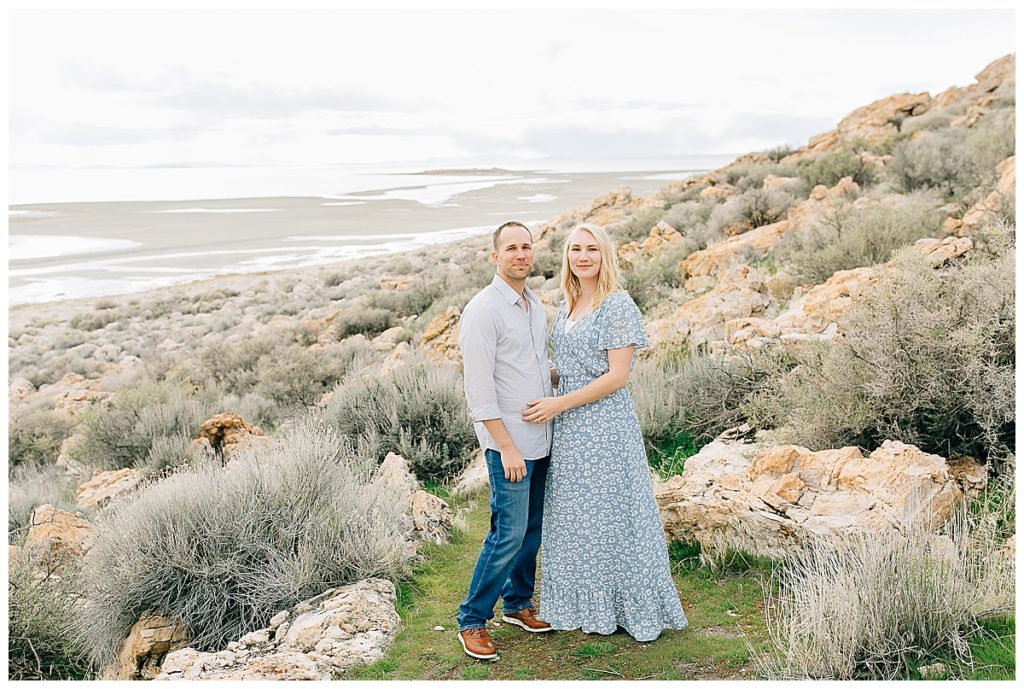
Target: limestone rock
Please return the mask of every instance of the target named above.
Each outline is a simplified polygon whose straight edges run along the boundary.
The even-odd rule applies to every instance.
[[[183,623],[173,622],[158,614],[147,612],[140,616],[124,642],[117,662],[102,673],[99,679],[108,680],[148,680],[156,678],[161,673],[161,665],[169,653],[187,646],[187,631]]]
[[[142,475],[138,470],[131,468],[124,468],[119,470],[96,472],[90,480],[80,485],[76,490],[76,501],[80,508],[86,509],[104,506],[108,501],[117,495],[132,489],[141,481]]]
[[[446,359],[454,361],[461,361],[461,355],[458,344],[458,323],[461,311],[455,307],[449,307],[446,311],[436,316],[428,325],[422,335],[422,342],[428,346],[427,352],[433,359],[438,360]]]
[[[720,274],[730,266],[747,262],[748,252],[753,251],[764,256],[787,230],[789,226],[788,220],[778,221],[714,243],[703,249],[692,253],[680,262],[679,266],[685,280],[684,287],[690,291],[699,291],[715,285]]]
[[[1015,198],[1015,155],[1004,160],[995,168],[1000,177],[995,189],[984,198],[969,209],[962,218],[950,217],[943,223],[943,230],[945,234],[961,237],[971,237],[981,228],[995,220],[1002,209]]]
[[[68,373],[59,381],[53,384],[53,388],[56,392],[53,404],[54,409],[66,411],[69,415],[76,416],[91,408],[95,404],[107,399],[111,395],[97,389],[98,382],[94,380],[88,380],[76,373]]]
[[[926,256],[933,267],[939,267],[954,259],[966,255],[973,247],[973,240],[968,237],[960,237],[950,236],[942,239],[932,238],[923,238],[915,242],[913,247]]]
[[[559,227],[571,226],[584,222],[588,222],[603,226],[612,225],[626,220],[632,212],[648,208],[665,208],[666,199],[658,193],[648,197],[634,197],[629,187],[623,187],[596,198],[589,202],[559,215],[534,233],[535,245],[540,240],[545,238]]]
[[[403,275],[386,275],[381,276],[379,284],[381,290],[398,291],[409,288],[415,283],[415,279],[411,277]]]
[[[193,441],[193,444],[201,444],[205,441],[213,451],[226,457],[231,457],[246,447],[253,444],[268,441],[261,429],[250,424],[237,414],[230,412],[224,412],[208,419],[202,424],[199,438]]]
[[[377,375],[384,376],[388,375],[393,371],[400,366],[406,357],[413,350],[408,342],[400,342],[394,347],[389,355],[384,360],[381,365]]]
[[[62,441],[55,464],[55,466],[63,470],[66,475],[77,477],[82,480],[85,480],[91,476],[91,471],[85,466],[73,458],[74,449],[83,439],[82,434],[73,434]]]
[[[489,478],[487,464],[482,452],[478,449],[474,454],[470,463],[454,482],[452,492],[458,494],[463,494],[473,492],[484,487],[489,486]]]
[[[411,512],[414,528],[423,540],[442,545],[448,543],[448,533],[453,524],[453,515],[447,503],[438,497],[420,489],[413,493],[412,498]]]
[[[411,464],[403,457],[395,453],[389,452],[382,463],[378,468],[372,480],[374,484],[385,488],[394,495],[397,501],[411,501],[413,493],[419,489],[419,484],[411,469]]]
[[[397,599],[395,585],[383,579],[366,579],[344,587],[330,589],[274,616],[267,628],[256,630],[229,644],[227,649],[214,653],[203,653],[187,647],[168,654],[157,679],[329,679],[357,664],[373,662],[382,658],[391,645],[400,625],[400,619],[395,608]]]
[[[793,553],[802,544],[815,536],[839,536],[856,532],[874,533],[901,528],[926,515],[930,528],[940,525],[964,494],[942,457],[923,452],[914,446],[889,439],[865,458],[855,446],[815,452],[797,445],[771,446],[763,443],[729,439],[727,431],[687,460],[683,473],[655,486],[656,497],[669,540],[698,541],[706,553],[723,553],[730,548],[775,558]]]
[[[671,317],[650,322],[647,327],[651,349],[687,344],[692,348],[724,338],[725,322],[738,318],[746,318],[760,315],[769,303],[766,286],[762,275],[756,270],[744,264],[738,264],[727,269],[716,286],[711,291],[680,306]]]
[[[85,519],[73,513],[58,509],[51,505],[45,504],[36,507],[31,516],[30,525],[24,546],[25,550],[33,549],[48,553],[50,558],[58,562],[81,558],[91,549],[95,542],[95,527]]]

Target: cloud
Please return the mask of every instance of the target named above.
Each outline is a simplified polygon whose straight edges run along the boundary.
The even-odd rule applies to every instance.
[[[48,144],[72,146],[102,146],[133,145],[170,140],[179,141],[193,137],[198,132],[190,127],[176,126],[160,128],[135,128],[100,126],[84,124],[52,124],[38,127],[35,136],[37,141]]]
[[[375,126],[365,126],[363,127],[353,127],[339,128],[324,130],[324,134],[331,136],[364,135],[374,136],[379,135],[417,136],[426,133],[424,129],[412,129],[391,127]]]
[[[363,93],[336,89],[290,89],[264,85],[239,85],[209,81],[201,81],[157,99],[159,103],[173,108],[195,112],[211,113],[252,118],[281,118],[312,110],[347,111],[375,111],[403,109],[409,105]]]

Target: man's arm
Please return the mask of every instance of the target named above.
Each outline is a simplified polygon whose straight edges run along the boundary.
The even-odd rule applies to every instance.
[[[493,315],[473,305],[466,308],[459,322],[459,345],[463,360],[464,378],[464,388],[471,418],[475,422],[482,422],[497,444],[501,457],[506,479],[517,482],[525,476],[526,470],[524,458],[512,439],[502,419],[498,405],[494,376],[498,331]]]

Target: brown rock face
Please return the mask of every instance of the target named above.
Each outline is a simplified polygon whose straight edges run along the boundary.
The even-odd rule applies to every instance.
[[[449,307],[446,311],[436,316],[428,325],[422,335],[422,342],[428,346],[427,352],[430,357],[436,360],[448,359],[454,361],[461,361],[461,355],[458,345],[458,323],[460,315],[459,309],[455,307]]]
[[[634,197],[629,187],[623,187],[599,197],[586,204],[561,214],[535,232],[535,241],[542,239],[560,226],[589,222],[604,226],[616,224],[628,218],[630,213],[646,208],[665,208],[666,199],[658,193],[648,197]]]
[[[202,424],[199,438],[193,443],[207,443],[214,452],[229,457],[236,453],[256,438],[261,438],[265,435],[262,430],[248,423],[240,416],[232,412],[226,412],[210,418]]]
[[[160,674],[160,667],[169,653],[188,646],[187,633],[184,624],[173,622],[156,613],[147,612],[142,615],[132,628],[122,647],[117,663],[101,673],[101,680],[152,680]]]
[[[677,230],[664,221],[660,221],[650,232],[648,237],[641,241],[627,243],[618,248],[618,256],[622,267],[627,268],[636,263],[648,260],[658,254],[668,245],[681,241],[684,237]]]
[[[758,555],[780,557],[794,552],[806,540],[820,536],[837,537],[857,531],[866,532],[901,528],[923,517],[931,527],[938,527],[965,493],[943,457],[922,452],[917,447],[888,439],[866,458],[854,446],[815,452],[796,445],[774,446],[728,438],[732,428],[687,460],[683,474],[655,486],[656,497],[669,540],[697,541],[708,554],[735,549]],[[985,472],[974,465],[961,470],[979,481]]]
[[[81,508],[88,509],[105,505],[108,501],[117,495],[130,490],[138,484],[142,477],[138,470],[130,468],[124,468],[119,470],[98,472],[88,481],[79,486],[76,491],[76,501]]]

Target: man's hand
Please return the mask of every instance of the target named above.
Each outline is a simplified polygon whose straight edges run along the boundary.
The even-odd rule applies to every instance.
[[[564,411],[563,403],[559,397],[545,397],[532,401],[528,402],[528,408],[522,413],[521,418],[525,421],[532,423],[543,423],[553,418]]]
[[[504,470],[504,474],[506,479],[512,482],[519,482],[526,476],[526,468],[525,461],[520,450],[514,444],[509,447],[503,448],[500,452],[502,465]]]

